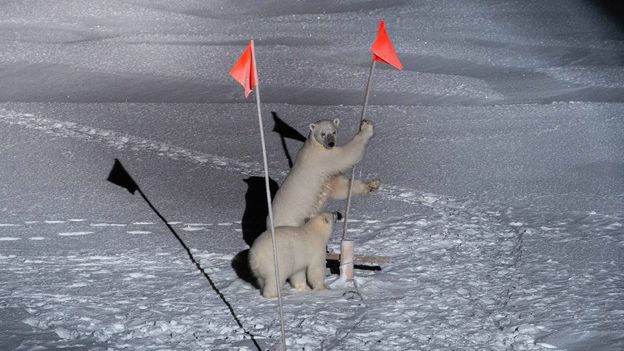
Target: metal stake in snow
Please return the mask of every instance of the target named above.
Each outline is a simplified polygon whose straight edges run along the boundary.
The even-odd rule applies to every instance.
[[[366,115],[372,79],[376,61],[387,63],[400,70],[403,68],[387,33],[385,27],[385,23],[381,19],[377,37],[371,47],[373,55],[371,62],[367,84],[366,86],[364,102],[359,124],[360,126]],[[347,232],[349,215],[351,204],[353,185],[356,167],[353,166],[351,173],[344,217],[342,239],[343,243],[347,237]],[[348,258],[349,262],[345,261],[345,256],[351,256],[352,252],[347,255],[344,251],[341,253],[341,280],[346,281],[352,278],[342,273],[352,271],[352,259]],[[345,266],[344,271],[342,267]]]
[[[268,211],[270,222],[272,240],[273,256],[274,260],[275,276],[280,278],[279,266],[275,236],[275,230],[274,226],[271,202],[267,155],[266,150],[263,126],[263,122],[261,114],[259,84],[256,87],[256,95],[258,114],[259,124],[263,155],[263,160],[265,172],[265,185]],[[283,312],[283,308],[281,291],[281,287],[279,284],[280,280],[276,279],[276,286],[278,294],[279,315],[280,321],[281,334],[282,350],[286,351],[285,330]],[[257,72],[254,64],[254,73],[257,82]]]
[[[278,260],[272,209],[267,156],[264,133],[263,122],[261,112],[260,92],[255,58],[254,43],[252,39],[246,50],[229,73],[244,86],[245,90],[246,96],[256,87],[256,99],[262,148],[265,179],[265,185],[268,210],[272,241],[275,276],[280,277]],[[278,294],[278,300],[281,336],[281,350],[286,351],[285,328],[284,324],[281,288],[279,284],[280,279],[276,279],[276,286]]]
[[[346,204],[343,226],[342,239],[344,242],[347,238],[347,230],[348,224],[349,214],[351,203],[352,194],[354,177],[355,176],[356,166],[352,167]],[[362,122],[365,118],[370,92],[371,83],[376,61],[372,58],[371,63],[369,70],[369,74],[365,91],[365,97],[359,123],[360,127]],[[342,258],[341,263],[342,265]]]
[[[351,204],[354,178],[356,170],[355,164],[352,168],[349,183],[343,226],[340,261],[340,280],[344,282],[353,280],[353,242],[349,241],[350,245],[344,245],[347,241],[347,236],[348,222]],[[368,103],[372,78],[375,66],[375,60],[373,59],[370,66],[368,79],[365,92],[365,96],[362,110],[359,125],[360,127],[365,117]],[[344,249],[348,247],[348,251]]]

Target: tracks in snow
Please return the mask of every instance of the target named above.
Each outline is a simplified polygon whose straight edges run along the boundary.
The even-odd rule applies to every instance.
[[[51,220],[29,221],[9,223],[0,223],[0,241],[6,241],[31,240],[36,241],[49,240],[56,236],[63,237],[75,237],[101,234],[113,228],[117,231],[123,231],[127,234],[132,235],[146,235],[163,232],[163,223],[150,222],[110,223],[96,220],[76,219],[69,219],[67,220]],[[190,222],[170,221],[169,224],[177,231],[184,233],[209,233],[222,228],[226,228],[235,232],[241,232],[240,225],[241,221],[231,222],[224,222],[204,223]],[[40,233],[48,233],[44,237]],[[37,233],[35,237],[32,232]]]
[[[385,278],[388,282],[366,279],[362,283],[365,293],[381,298],[371,300],[355,323],[346,323],[351,326],[327,330],[337,316],[322,309],[296,310],[304,316],[292,316],[291,324],[304,324],[313,329],[312,345],[325,339],[329,346],[356,349],[364,345],[372,347],[378,338],[399,347],[412,338],[433,348],[440,346],[493,344],[511,349],[518,341],[526,345],[528,336],[517,339],[504,312],[512,296],[515,270],[521,261],[522,245],[522,232],[515,231],[504,216],[480,208],[476,205],[385,183],[378,193],[383,199],[432,208],[434,216],[415,219],[413,215],[396,219],[387,218],[380,222],[354,222],[354,226],[363,240],[362,250],[392,255],[398,260]],[[186,161],[217,169],[237,172],[247,176],[262,174],[260,164],[187,149],[175,145],[76,123],[38,117],[31,114],[0,110],[0,122],[39,131],[55,136],[96,143],[117,149],[151,153],[167,158]],[[129,234],[149,234],[151,223],[114,223],[51,221],[38,223],[14,223],[5,225],[66,225],[56,234],[67,237],[83,235],[113,226],[121,228]],[[370,310],[375,317],[387,313],[390,320],[424,318],[421,329],[411,332],[399,327],[387,336],[365,330],[379,322],[366,318]],[[229,223],[190,223],[172,222],[180,230],[188,232],[218,230]],[[247,287],[230,275],[221,276],[221,281],[228,284],[223,291],[237,297]],[[227,269],[220,258],[206,257],[201,264],[210,271],[218,267]],[[246,325],[262,324],[268,325],[271,321],[255,316],[243,316]],[[470,333],[466,336],[452,331],[460,321],[468,322]],[[387,311],[386,301],[403,294],[397,310]],[[253,301],[243,307],[271,310],[270,304]],[[469,283],[458,289],[455,285],[466,278],[457,269],[467,270]],[[115,323],[111,321],[108,325],[111,335],[117,334]],[[398,273],[405,274],[405,280],[397,282],[393,276]],[[414,267],[414,253],[423,261]],[[89,228],[67,229],[70,224]],[[388,297],[383,293],[389,286],[392,293]],[[474,307],[466,309],[460,305],[465,302]],[[382,237],[377,237],[374,233],[387,233]],[[327,332],[335,336],[326,340]],[[384,331],[384,325],[374,327]],[[136,280],[144,277],[128,276]],[[102,336],[102,340],[109,340],[109,336]],[[307,335],[299,333],[302,339]]]
[[[110,130],[97,128],[77,123],[39,117],[28,113],[20,113],[0,108],[0,122],[40,131],[50,135],[90,142],[96,142],[120,150],[140,151],[153,153],[176,160],[186,160],[198,164],[207,165],[218,170],[232,170],[248,176],[263,172],[260,163],[242,162],[231,158],[187,149],[167,143],[130,135]]]

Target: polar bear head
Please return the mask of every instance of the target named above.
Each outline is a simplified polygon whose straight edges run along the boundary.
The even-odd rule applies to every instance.
[[[309,125],[310,131],[309,139],[312,139],[327,149],[333,149],[337,144],[337,133],[338,127],[340,123],[339,119],[334,119],[333,121],[327,120],[321,120],[316,122]]]
[[[329,240],[333,231],[333,227],[335,222],[342,219],[342,214],[339,212],[327,212],[321,213],[306,220],[305,227],[308,231],[314,233],[315,236],[320,235],[325,241]]]

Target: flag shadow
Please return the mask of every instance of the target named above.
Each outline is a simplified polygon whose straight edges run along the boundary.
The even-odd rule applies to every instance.
[[[254,335],[249,332],[242,324],[235,312],[233,308],[208,274],[201,266],[199,262],[193,255],[190,249],[174,229],[165,218],[153,205],[134,180],[126,170],[118,159],[115,159],[114,165],[107,178],[107,181],[124,188],[134,195],[137,191],[139,194],[152,210],[163,222],[185,250],[189,258],[196,268],[206,279],[213,290],[221,300],[225,304],[236,323],[251,339],[258,351],[263,350],[255,339]]]
[[[275,111],[271,112],[275,124],[272,132],[276,132],[280,137],[282,147],[289,164],[289,168],[293,168],[293,161],[288,149],[286,142],[286,138],[296,140],[302,142],[306,142],[307,138],[296,130],[296,129],[289,125],[281,119],[279,117]]]

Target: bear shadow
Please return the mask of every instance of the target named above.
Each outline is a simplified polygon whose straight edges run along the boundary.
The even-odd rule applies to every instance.
[[[266,196],[266,189],[264,177],[253,176],[243,180],[247,185],[247,190],[245,194],[245,208],[241,223],[243,239],[250,248],[256,238],[266,230],[266,221],[268,214],[268,210]],[[245,249],[234,256],[232,260],[231,265],[238,277],[259,289],[259,287],[249,265],[249,249]],[[279,187],[275,180],[269,178],[269,184],[271,195],[271,199],[273,199]]]
[[[249,264],[249,249],[245,249],[234,256],[232,260],[231,265],[238,277],[251,285],[256,289],[260,289],[256,279],[254,276]]]
[[[248,186],[245,196],[245,208],[241,222],[243,239],[248,246],[251,247],[256,238],[266,230],[266,222],[268,215],[268,210],[266,198],[266,189],[264,177],[253,176],[243,180]],[[290,168],[293,168],[293,161],[287,146],[286,139],[295,140],[299,142],[305,142],[307,138],[279,117],[275,111],[271,111],[274,122],[273,132],[277,133],[280,138],[281,145]],[[249,248],[238,253],[232,260],[231,265],[238,277],[259,289],[259,287],[249,265]],[[273,199],[279,187],[275,180],[269,178],[269,186],[271,194],[271,199]]]

